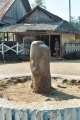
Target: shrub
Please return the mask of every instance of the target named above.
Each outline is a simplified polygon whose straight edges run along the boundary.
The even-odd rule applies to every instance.
[[[76,58],[76,55],[73,53],[69,53],[71,54],[66,54],[65,53],[64,58],[68,60],[72,60]]]
[[[69,54],[65,54],[63,57],[67,60],[75,60],[75,59],[79,60],[80,58],[80,53],[71,53]]]
[[[0,40],[4,39],[3,38],[2,34],[0,32]]]
[[[80,61],[80,53],[76,53],[76,59],[79,59]]]

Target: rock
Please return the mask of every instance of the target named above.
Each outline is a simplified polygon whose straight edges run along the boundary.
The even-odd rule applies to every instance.
[[[31,76],[23,76],[19,77],[15,77],[7,78],[0,80],[1,81],[2,81],[6,84],[15,83],[15,84],[19,83],[23,83],[29,80],[31,80]]]
[[[32,42],[30,50],[30,65],[32,73],[31,79],[32,81],[32,85],[31,85],[33,89],[34,92],[41,93],[49,92],[51,88],[51,83],[50,68],[50,59],[51,55],[50,50],[48,46],[43,43],[45,42],[39,41],[35,41],[33,42]]]
[[[65,79],[64,78],[63,83],[67,83],[67,81],[69,80]]]
[[[48,98],[44,101],[50,101],[52,99]]]
[[[76,84],[77,82],[77,80],[73,79],[72,78],[71,83]]]

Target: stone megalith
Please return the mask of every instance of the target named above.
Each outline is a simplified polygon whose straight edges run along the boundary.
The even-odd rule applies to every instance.
[[[50,50],[48,46],[43,43],[45,42],[39,41],[36,41],[32,42],[30,50],[30,65],[32,73],[31,78],[32,82],[31,86],[34,92],[41,93],[45,93],[50,91],[51,87],[51,82],[50,67],[50,60],[51,54]]]

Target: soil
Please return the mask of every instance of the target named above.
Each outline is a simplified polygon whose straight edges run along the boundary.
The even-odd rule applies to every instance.
[[[10,101],[23,102],[29,103],[36,102],[53,101],[62,101],[72,99],[80,99],[80,81],[74,80],[66,80],[65,78],[65,80],[62,78],[53,78],[51,79],[52,83],[52,87],[50,92],[48,93],[43,93],[45,94],[39,93],[41,94],[35,93],[34,93],[31,87],[31,80],[29,76],[27,80],[26,78],[25,80],[25,77],[23,77],[22,78],[22,81],[20,78],[16,79],[17,78],[12,78],[10,81],[8,78],[7,82],[5,82],[6,85],[3,84],[3,86],[0,86],[0,95],[2,98],[6,98]],[[11,80],[15,82],[10,82]],[[23,79],[23,78],[24,78],[24,81]]]

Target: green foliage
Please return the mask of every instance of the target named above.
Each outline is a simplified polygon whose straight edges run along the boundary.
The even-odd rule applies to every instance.
[[[71,17],[71,22],[76,28],[80,30],[80,16],[78,16],[77,20],[75,17]]]
[[[6,83],[5,83],[2,81],[0,81],[0,90],[2,90],[7,87]]]
[[[71,53],[69,54],[65,54],[64,57],[66,60],[77,60],[75,59],[80,60],[80,53]]]
[[[1,98],[3,96],[1,92],[0,95]]]
[[[71,60],[75,59],[75,55],[73,54],[65,54],[64,57],[66,60]]]
[[[76,53],[76,59],[79,59],[80,61],[80,53]]]
[[[69,79],[64,79],[62,83],[64,84],[71,85],[80,85],[80,80],[73,79],[67,80]]]
[[[1,32],[0,35],[0,42],[3,38],[3,36]]]
[[[37,6],[39,6],[45,9],[46,9],[45,2],[45,0],[34,0],[34,4],[31,5],[32,9],[36,7]]]

